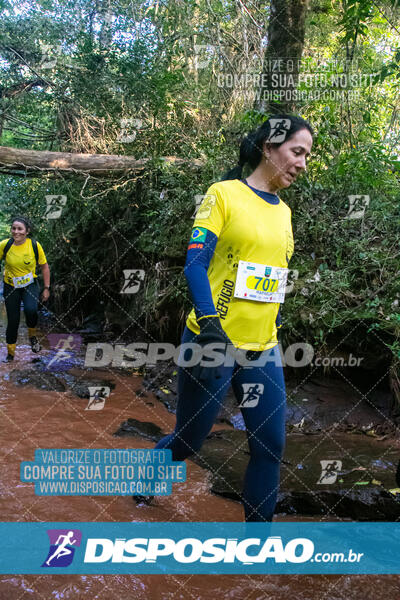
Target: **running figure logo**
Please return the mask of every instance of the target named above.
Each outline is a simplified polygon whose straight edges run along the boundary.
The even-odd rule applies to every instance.
[[[145,271],[141,269],[136,269],[132,270],[123,270],[125,281],[120,293],[130,294],[137,293],[140,287],[141,282],[144,280],[145,275]]]
[[[323,484],[323,485],[335,483],[338,475],[342,468],[342,461],[338,460],[321,460],[320,462],[322,471],[319,479],[316,484]]]
[[[89,389],[90,398],[87,406],[85,410],[100,410],[104,408],[106,398],[110,395],[110,388],[108,387],[95,386],[90,386]]]
[[[195,70],[206,68],[215,54],[216,47],[214,45],[206,44],[194,44],[194,66]]]
[[[260,398],[263,393],[264,389],[264,384],[259,384],[250,383],[248,384],[242,384],[243,391],[244,393],[243,398],[238,407],[244,408],[248,408],[257,406]]]
[[[137,131],[141,129],[142,125],[142,120],[137,118],[122,118],[120,121],[120,126],[121,128],[116,141],[120,143],[130,143],[134,141],[137,135]]]
[[[290,119],[284,119],[270,118],[269,121],[271,130],[267,140],[269,142],[276,143],[280,143],[284,141],[288,132],[290,128]]]
[[[192,217],[194,218],[196,217],[200,219],[207,218],[210,216],[212,208],[216,203],[216,195],[212,194],[207,194],[205,195],[195,195],[195,202],[196,206],[195,211]]]
[[[49,535],[50,546],[48,554],[44,562],[41,566],[44,567],[65,567],[71,565],[75,551],[75,547],[80,546],[82,537],[82,534],[80,530],[57,529],[47,530],[48,537]]]
[[[54,46],[46,44],[40,44],[42,53],[41,59],[39,64],[40,70],[48,69],[52,69],[56,66],[58,58],[62,56],[62,49],[61,45]]]
[[[369,204],[370,199],[369,195],[348,195],[349,203],[349,207],[348,212],[345,219],[362,219],[364,216],[366,208]]]
[[[67,200],[67,195],[46,195],[45,197],[47,206],[46,207],[45,217],[48,219],[56,219],[60,217],[62,213],[63,208],[66,204]]]
[[[79,334],[48,334],[49,344],[50,342],[50,348],[54,353],[47,365],[47,368],[51,368],[59,370],[62,369],[70,369],[76,363],[75,356],[81,346],[82,338]]]

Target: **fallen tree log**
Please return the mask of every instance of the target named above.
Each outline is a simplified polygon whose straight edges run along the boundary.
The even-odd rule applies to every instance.
[[[60,172],[65,173],[77,173],[107,176],[120,175],[124,172],[132,171],[136,172],[144,170],[147,164],[155,159],[149,158],[135,159],[134,157],[121,155],[87,154],[46,151],[29,150],[0,146],[0,173],[24,176],[28,174],[38,176],[45,174]],[[196,159],[185,159],[171,156],[158,159],[169,164],[190,166],[196,169],[204,165],[203,161]]]

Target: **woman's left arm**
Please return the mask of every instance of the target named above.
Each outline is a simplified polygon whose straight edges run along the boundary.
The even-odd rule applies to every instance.
[[[50,295],[49,286],[50,288],[50,269],[48,264],[47,262],[44,264],[40,265],[41,270],[44,282],[44,289],[42,293],[42,297],[41,298],[43,302],[47,301]]]

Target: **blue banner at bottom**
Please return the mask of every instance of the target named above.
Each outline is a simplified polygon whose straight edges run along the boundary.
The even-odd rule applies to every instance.
[[[58,522],[36,523],[9,522],[0,524],[0,536],[3,541],[0,559],[0,574],[200,574],[400,574],[400,522],[368,523],[320,523],[300,522],[292,523],[185,522],[154,522],[150,523],[136,522]]]

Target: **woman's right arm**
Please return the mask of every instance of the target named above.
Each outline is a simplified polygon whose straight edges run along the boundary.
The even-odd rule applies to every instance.
[[[187,280],[197,319],[209,316],[219,317],[214,304],[207,272],[226,218],[225,202],[219,190],[219,184],[213,184],[207,191],[197,212],[188,248],[184,272]]]
[[[194,227],[192,231],[192,235],[189,243],[184,271],[197,319],[208,316],[218,316],[212,297],[211,290],[207,273],[210,262],[215,250],[218,238],[213,232],[202,227]]]
[[[7,238],[6,240],[2,240],[0,243],[0,262],[3,259],[4,249],[8,241]]]

